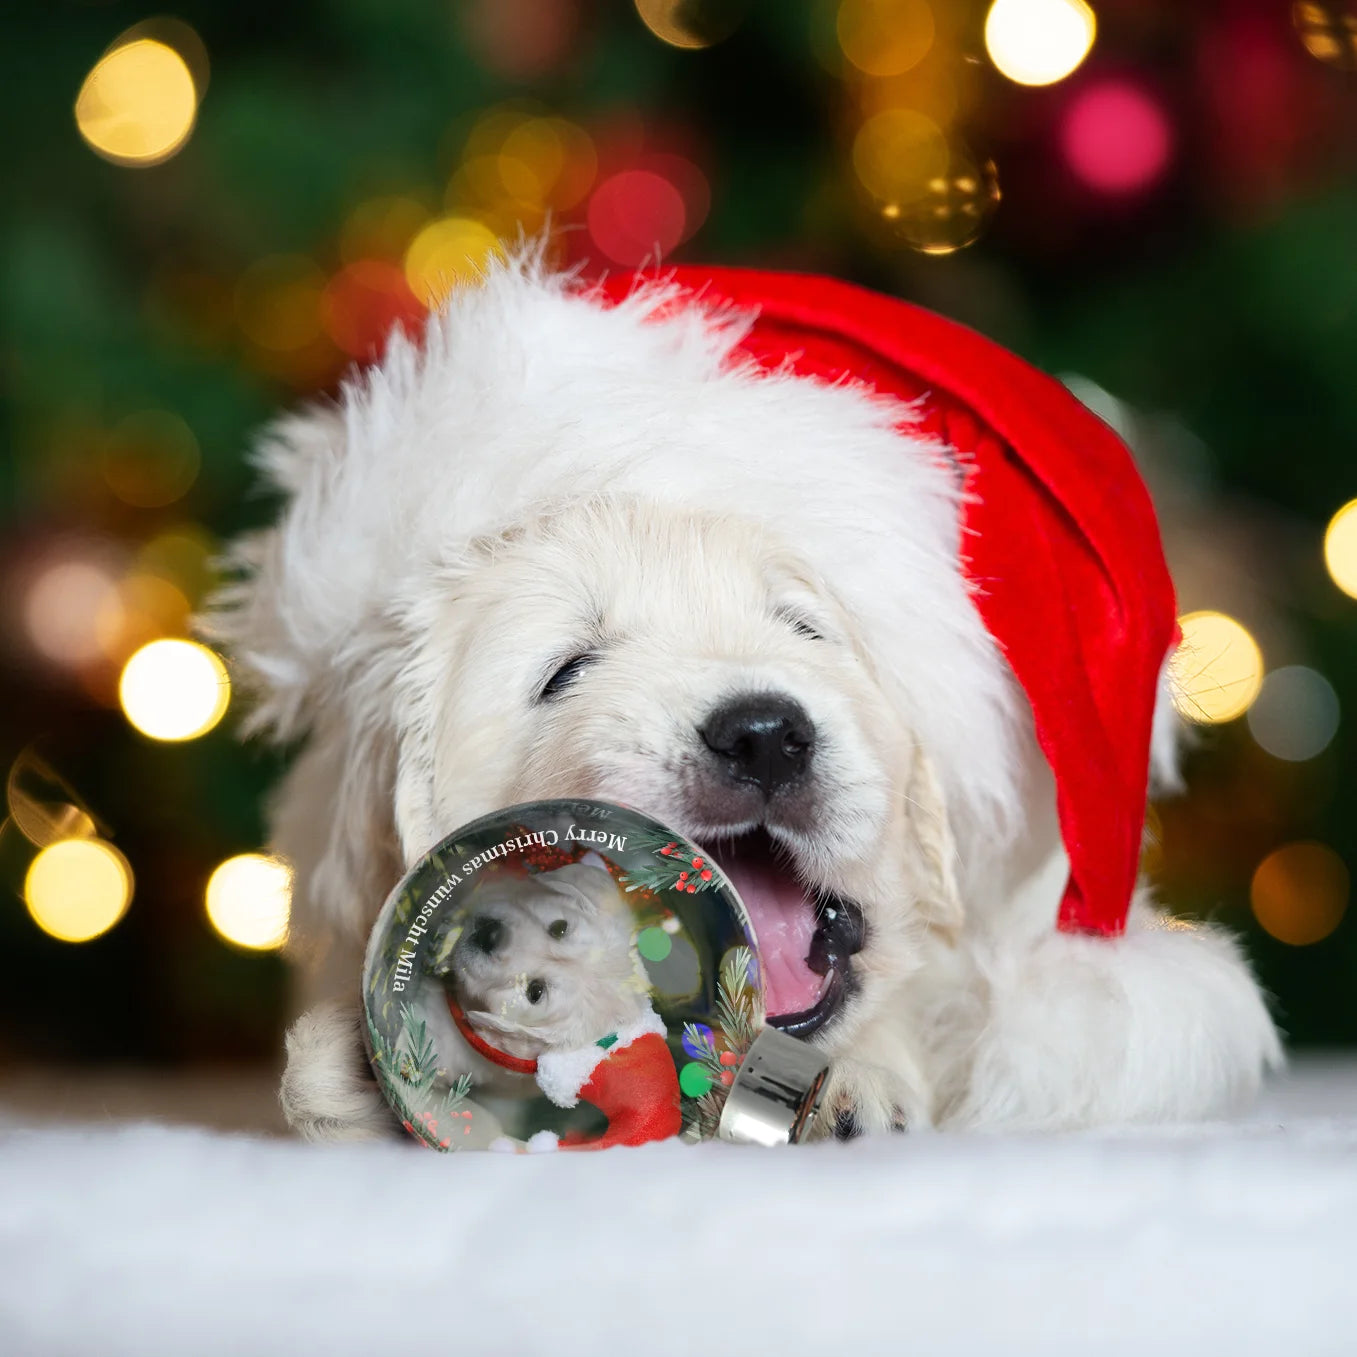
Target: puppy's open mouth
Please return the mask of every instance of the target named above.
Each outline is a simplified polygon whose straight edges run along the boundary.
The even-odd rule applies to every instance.
[[[835,1015],[854,985],[851,957],[862,949],[866,932],[860,907],[834,894],[809,888],[799,880],[786,855],[761,828],[713,845],[713,852],[744,904],[753,926],[762,960],[765,1004],[769,1023],[797,1036],[806,1036],[824,1026]]]

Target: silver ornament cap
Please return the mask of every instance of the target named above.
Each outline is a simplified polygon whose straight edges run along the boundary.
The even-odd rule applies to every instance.
[[[774,1027],[765,1027],[750,1045],[727,1095],[718,1126],[717,1138],[731,1142],[772,1146],[798,1143],[810,1130],[818,1112],[829,1064],[815,1047]]]

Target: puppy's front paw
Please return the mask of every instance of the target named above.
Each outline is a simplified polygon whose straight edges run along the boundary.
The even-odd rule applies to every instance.
[[[889,1070],[863,1062],[842,1059],[832,1066],[821,1110],[816,1120],[816,1138],[854,1139],[862,1135],[904,1130],[926,1123],[926,1103],[918,1091]]]
[[[308,1012],[293,1025],[286,1037],[287,1063],[279,1094],[285,1117],[294,1131],[308,1141],[329,1142],[378,1139],[392,1135],[398,1129],[370,1072],[359,1034],[359,1017],[355,1008],[326,1003]]]

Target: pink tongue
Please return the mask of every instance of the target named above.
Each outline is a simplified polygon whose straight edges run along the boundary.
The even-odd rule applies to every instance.
[[[741,851],[743,844],[716,857],[744,905],[753,927],[763,970],[765,1008],[769,1015],[795,1014],[813,1006],[823,989],[826,979],[810,970],[806,962],[816,925],[813,902],[791,872],[781,870],[766,851]]]

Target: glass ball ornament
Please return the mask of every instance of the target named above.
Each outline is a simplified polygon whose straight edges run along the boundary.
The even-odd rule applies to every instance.
[[[605,1148],[668,1139],[793,1143],[808,1132],[816,1115],[827,1066],[814,1047],[765,1024],[762,973],[750,918],[723,871],[701,848],[639,811],[598,800],[547,800],[501,809],[453,832],[416,864],[388,897],[370,934],[363,973],[364,1036],[375,1077],[395,1115],[410,1135],[438,1151],[482,1149],[516,1152]]]
[[[1347,73],[1357,71],[1357,0],[1297,0],[1291,7],[1292,23],[1302,44],[1313,57]]]
[[[977,161],[968,155],[953,155],[946,170],[925,179],[917,193],[903,200],[891,200],[879,204],[880,217],[893,237],[919,252],[931,255],[949,255],[973,243],[984,231],[1002,199],[994,160]]]

